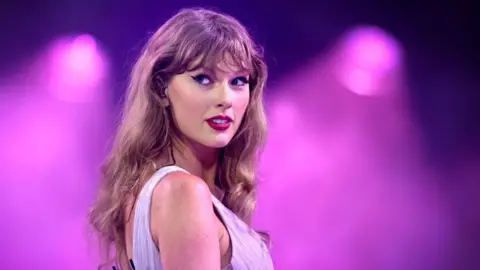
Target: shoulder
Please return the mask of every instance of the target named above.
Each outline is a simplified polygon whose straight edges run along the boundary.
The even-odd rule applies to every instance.
[[[154,189],[152,197],[152,206],[158,207],[162,207],[171,202],[175,203],[196,201],[201,200],[206,200],[211,202],[211,193],[206,183],[198,177],[184,172],[179,171],[177,172],[171,172],[164,177]]]
[[[160,237],[161,231],[168,230],[168,226],[174,226],[179,225],[186,226],[182,223],[191,224],[195,222],[199,223],[209,223],[215,217],[213,209],[211,194],[207,184],[201,179],[193,175],[183,172],[173,172],[166,175],[155,188],[152,195],[151,216],[152,233]]]
[[[200,269],[219,269],[219,256],[220,256],[217,225],[217,220],[214,212],[211,193],[207,185],[202,179],[183,172],[173,172],[164,177],[156,187],[153,193],[151,209],[151,228],[152,236],[162,254],[161,259],[165,268]]]

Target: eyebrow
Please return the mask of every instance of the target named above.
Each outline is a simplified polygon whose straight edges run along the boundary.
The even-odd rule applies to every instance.
[[[214,69],[206,66],[200,67],[194,70],[191,71],[193,72],[197,72],[202,70],[212,75],[216,75],[218,73],[215,71],[219,71],[223,73],[236,75],[237,76],[242,76],[249,77],[251,76],[250,72],[246,69],[243,69],[243,68],[232,72],[223,70],[218,68]]]

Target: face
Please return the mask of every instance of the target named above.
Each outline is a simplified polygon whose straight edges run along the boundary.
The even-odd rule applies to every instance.
[[[205,146],[215,148],[220,148],[226,146],[232,139],[239,127],[244,116],[250,98],[249,79],[248,73],[225,63],[219,63],[212,69],[203,68],[174,76],[170,82],[166,92],[169,99],[169,103],[173,112],[174,120],[182,133],[188,139]]]

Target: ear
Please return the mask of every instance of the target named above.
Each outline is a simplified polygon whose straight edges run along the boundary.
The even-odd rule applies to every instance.
[[[168,107],[170,104],[168,96],[168,90],[169,86],[168,85],[162,77],[158,75],[155,75],[152,79],[153,86],[155,90],[158,94],[160,98],[160,105],[163,107]]]
[[[161,96],[160,104],[162,107],[166,107],[170,106],[169,96],[168,93],[169,87],[167,86],[164,91],[164,92]]]

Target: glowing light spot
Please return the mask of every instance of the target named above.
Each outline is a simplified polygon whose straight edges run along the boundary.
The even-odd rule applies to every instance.
[[[49,89],[52,94],[58,98],[66,101],[75,102],[84,102],[93,100],[99,93],[98,89],[105,78],[106,68],[106,63],[105,58],[99,49],[95,40],[91,35],[81,35],[72,39],[62,39],[56,42],[52,48],[51,63],[51,69]]]
[[[384,77],[394,70],[399,65],[400,57],[400,47],[395,39],[379,28],[375,27],[362,27],[352,30],[346,37],[342,45],[342,54],[339,72],[339,78],[340,82],[353,92],[360,95],[374,95],[379,93],[382,87],[380,83]]]

